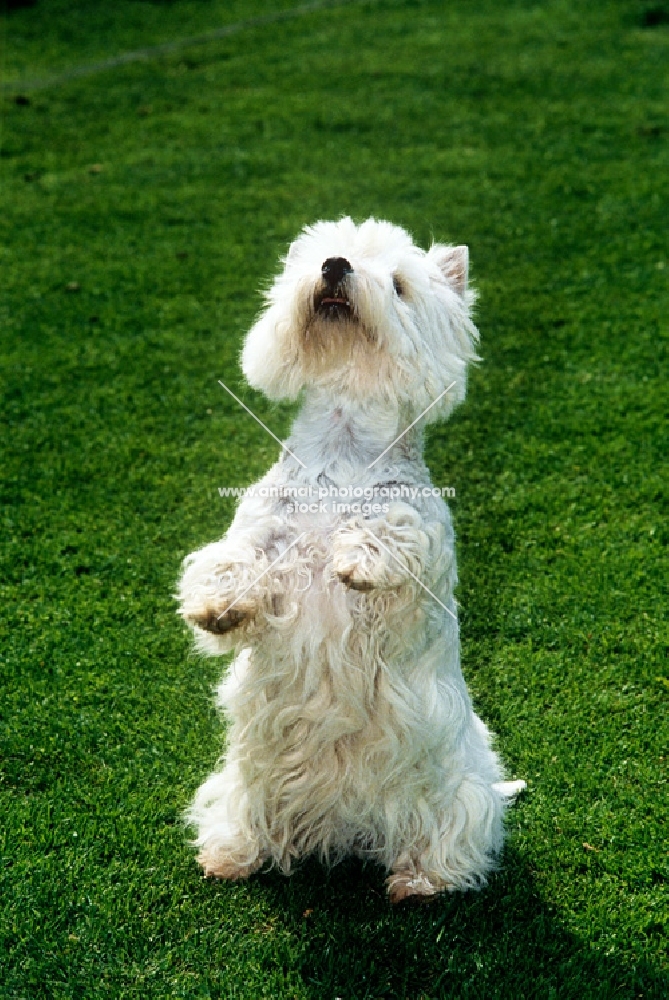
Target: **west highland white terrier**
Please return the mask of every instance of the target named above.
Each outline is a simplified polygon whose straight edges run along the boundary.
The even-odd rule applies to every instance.
[[[468,363],[474,359],[478,332],[471,319],[467,247],[435,244],[423,252],[401,228],[371,218],[359,226],[347,218],[306,228],[291,246],[243,348],[242,367],[248,382],[272,399],[304,399],[278,463],[243,498],[226,536],[186,557],[179,587],[180,613],[193,627],[199,649],[210,654],[238,651],[217,693],[229,722],[227,750],[221,766],[201,786],[189,811],[204,873],[226,879],[245,878],[269,861],[288,874],[297,859],[314,853],[331,863],[350,853],[384,865],[390,901],[482,886],[502,845],[504,808],[525,783],[505,781],[488,730],[474,712],[461,670],[455,597],[456,567],[452,521],[439,489],[433,488],[422,455],[423,426],[446,417],[465,396]]]

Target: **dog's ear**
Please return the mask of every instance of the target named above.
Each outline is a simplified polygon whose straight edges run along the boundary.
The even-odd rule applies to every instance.
[[[467,290],[468,283],[469,253],[467,245],[453,246],[448,246],[441,244],[433,244],[428,255],[437,265],[447,281],[460,296],[464,296]]]

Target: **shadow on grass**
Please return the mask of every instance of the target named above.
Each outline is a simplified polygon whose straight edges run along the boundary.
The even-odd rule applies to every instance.
[[[274,871],[257,877],[257,884],[300,947],[300,970],[304,985],[314,1000],[379,1000],[432,1000],[436,998],[554,998],[560,1000],[603,1000],[607,998],[667,997],[667,979],[645,962],[627,966],[590,948],[563,927],[556,912],[542,900],[531,873],[517,852],[506,850],[504,866],[483,892],[441,897],[424,906],[391,908],[385,897],[382,870],[372,865],[349,860],[329,871],[310,859],[288,880]]]

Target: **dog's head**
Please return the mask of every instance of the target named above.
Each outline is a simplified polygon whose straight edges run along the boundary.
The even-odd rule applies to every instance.
[[[249,383],[273,398],[295,398],[304,386],[314,386],[357,399],[376,396],[419,414],[451,384],[455,383],[428,415],[427,419],[443,418],[465,396],[467,363],[474,359],[478,333],[470,317],[475,295],[467,288],[468,248],[434,244],[427,253],[415,245],[406,231],[387,222],[370,219],[358,226],[348,217],[335,222],[320,222],[305,229],[288,249],[283,268],[266,295],[266,307],[246,337],[241,364]]]

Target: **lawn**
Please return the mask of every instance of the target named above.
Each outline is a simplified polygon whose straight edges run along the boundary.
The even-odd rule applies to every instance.
[[[215,998],[242,1000],[496,1000],[659,1000],[667,995],[667,521],[663,507],[669,298],[669,5],[628,0],[484,0],[351,2],[306,12],[77,77],[71,69],[294,6],[252,1],[40,0],[1,14],[0,293],[3,446],[0,632],[0,997],[15,1000]],[[223,664],[197,658],[171,599],[182,556],[224,532],[234,508],[217,487],[252,483],[274,460],[278,446],[216,383],[223,378],[279,436],[287,434],[293,409],[268,402],[244,385],[237,362],[241,341],[259,306],[258,290],[302,224],[346,213],[392,219],[427,246],[432,238],[468,244],[477,289],[482,361],[472,374],[468,400],[450,422],[430,430],[427,455],[435,484],[454,487],[464,670],[479,712],[495,731],[510,775],[527,778],[529,789],[510,813],[502,867],[482,893],[450,896],[421,909],[389,909],[381,870],[349,861],[329,872],[310,860],[289,880],[271,872],[232,886],[202,879],[181,821],[183,809],[221,751],[223,731],[210,696]]]

